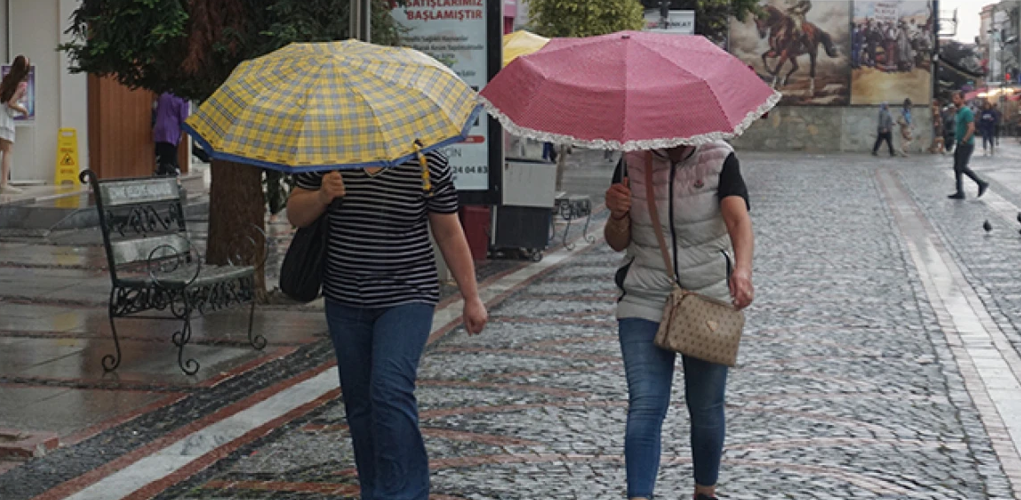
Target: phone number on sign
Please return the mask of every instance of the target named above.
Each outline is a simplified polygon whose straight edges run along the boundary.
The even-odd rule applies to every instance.
[[[453,175],[472,174],[488,174],[489,171],[488,166],[482,165],[484,166],[456,166],[452,167]]]

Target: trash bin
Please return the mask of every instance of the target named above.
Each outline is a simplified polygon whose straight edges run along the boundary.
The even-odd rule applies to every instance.
[[[472,256],[475,261],[483,261],[487,259],[490,239],[490,232],[491,218],[489,206],[463,206],[460,212],[460,217]]]

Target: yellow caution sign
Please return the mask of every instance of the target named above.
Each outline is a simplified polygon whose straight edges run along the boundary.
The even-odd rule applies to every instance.
[[[61,185],[69,182],[76,187],[79,183],[79,165],[78,142],[76,130],[72,128],[63,128],[59,130],[58,141],[57,160],[54,184]]]
[[[80,208],[83,202],[81,201],[82,193],[79,186],[75,185],[62,184],[57,187],[56,192],[58,196],[53,202],[56,207],[69,209]],[[65,264],[59,257],[57,258],[58,264]]]

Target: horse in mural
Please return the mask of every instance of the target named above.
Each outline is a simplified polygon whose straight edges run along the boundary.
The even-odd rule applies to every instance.
[[[781,10],[771,5],[766,5],[755,19],[755,22],[760,38],[769,40],[769,49],[760,56],[766,69],[773,77],[772,87],[776,88],[786,86],[791,76],[800,69],[797,58],[807,54],[810,59],[810,95],[815,95],[815,84],[819,45],[823,45],[827,55],[832,58],[838,57],[837,48],[829,34],[810,22],[803,22],[801,33],[796,33],[794,20]],[[781,79],[780,72],[788,61],[792,68]],[[777,59],[775,67],[770,68],[769,59]]]

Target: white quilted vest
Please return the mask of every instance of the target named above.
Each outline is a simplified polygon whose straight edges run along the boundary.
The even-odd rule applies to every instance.
[[[673,167],[674,226],[676,235],[676,263],[681,285],[686,289],[721,300],[731,301],[727,279],[727,260],[723,252],[732,256],[732,245],[720,208],[718,193],[719,177],[726,159],[733,151],[730,145],[722,141],[698,147],[692,156]],[[616,278],[622,292],[617,309],[617,319],[638,318],[659,322],[667,298],[672,290],[672,277],[668,276],[648,210],[646,198],[644,151],[625,154],[632,195],[631,220],[631,241]],[[671,243],[668,212],[671,170],[671,162],[660,154],[653,158],[653,175],[656,199],[667,244]]]

